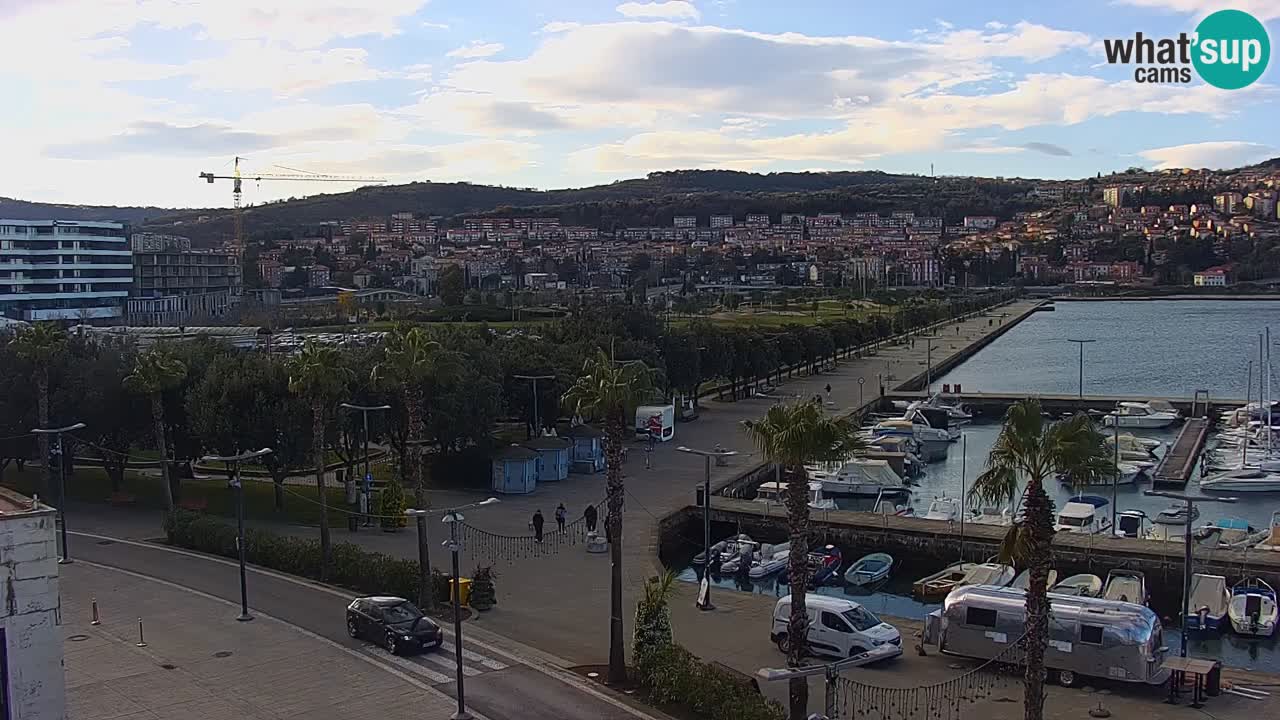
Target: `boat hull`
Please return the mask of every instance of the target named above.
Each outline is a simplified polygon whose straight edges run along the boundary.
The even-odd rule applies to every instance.
[[[1134,416],[1115,416],[1109,415],[1104,417],[1103,424],[1108,427],[1117,426],[1121,428],[1160,429],[1168,427],[1176,422],[1177,418]]]

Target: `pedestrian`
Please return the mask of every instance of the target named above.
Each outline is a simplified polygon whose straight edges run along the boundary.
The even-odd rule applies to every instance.
[[[543,533],[544,519],[540,509],[535,511],[532,519],[535,535],[535,542],[541,543],[543,539]]]
[[[563,503],[560,503],[556,509],[555,516],[559,531],[563,532],[566,528],[567,511]]]
[[[597,511],[594,505],[588,505],[584,512],[584,517],[588,533],[596,531],[597,515]]]

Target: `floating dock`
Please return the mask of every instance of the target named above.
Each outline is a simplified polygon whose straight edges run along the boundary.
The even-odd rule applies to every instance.
[[[1206,418],[1190,418],[1185,421],[1174,443],[1158,465],[1153,475],[1153,486],[1158,487],[1184,487],[1188,482],[1204,447],[1211,422]]]

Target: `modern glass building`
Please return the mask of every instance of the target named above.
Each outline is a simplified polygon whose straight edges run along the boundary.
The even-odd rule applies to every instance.
[[[13,319],[31,322],[49,320],[96,324],[113,324],[122,320],[125,301],[134,282],[132,254],[125,225],[116,222],[0,219],[0,315]]]

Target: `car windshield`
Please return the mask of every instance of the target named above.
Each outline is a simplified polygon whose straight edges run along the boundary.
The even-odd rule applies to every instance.
[[[879,618],[871,612],[860,606],[845,611],[841,614],[857,631],[865,631],[880,624]]]
[[[417,620],[424,615],[411,603],[407,601],[399,604],[383,606],[382,608],[384,621],[390,624],[395,624]]]

